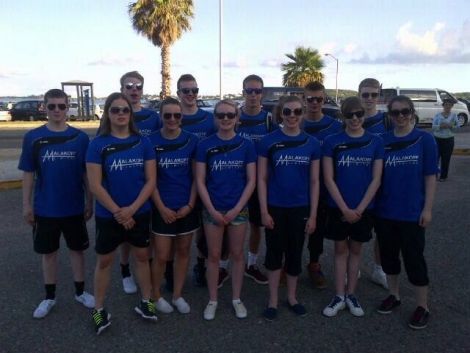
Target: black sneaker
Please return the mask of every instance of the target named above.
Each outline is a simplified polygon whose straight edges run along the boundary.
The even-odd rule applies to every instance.
[[[381,314],[390,314],[394,308],[398,307],[401,303],[401,301],[396,299],[397,298],[393,295],[389,295],[387,298],[382,301],[381,305],[377,308],[377,312]]]
[[[156,309],[154,304],[153,301],[149,300],[150,301],[141,301],[139,306],[135,306],[135,311],[145,319],[155,321],[157,321]]]
[[[174,281],[173,270],[173,261],[169,261],[166,263],[166,267],[164,275],[166,281],[165,285],[165,289],[169,292],[173,292]]]
[[[408,324],[410,328],[418,330],[418,329],[422,329],[426,328],[429,320],[429,311],[420,306],[418,306],[412,316]]]
[[[307,311],[305,307],[301,304],[299,303],[292,305],[287,301],[286,304],[287,306],[292,312],[301,317],[307,315]]]
[[[272,307],[268,307],[264,310],[263,315],[263,317],[268,321],[274,321],[277,317],[277,308]]]
[[[105,309],[102,309],[98,311],[95,308],[92,312],[92,316],[95,327],[96,334],[99,335],[103,331],[109,326],[111,325],[110,319],[111,315],[107,313]]]
[[[202,264],[196,263],[193,268],[193,281],[195,286],[200,287],[206,287],[207,285],[205,274],[206,274],[206,267]]]

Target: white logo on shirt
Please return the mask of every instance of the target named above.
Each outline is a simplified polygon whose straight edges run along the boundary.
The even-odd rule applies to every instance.
[[[133,159],[117,159],[119,160],[114,159],[113,162],[110,167],[110,171],[120,170],[121,171],[124,169],[143,166],[143,159],[141,158],[135,158]]]
[[[276,161],[276,165],[275,163],[276,168],[279,164],[280,166],[299,165],[310,164],[310,158],[306,156],[302,156],[284,155],[280,155],[280,156]]]
[[[338,166],[344,166],[348,167],[353,166],[368,166],[371,164],[372,158],[370,157],[356,157],[348,155],[343,155],[338,161]]]
[[[243,167],[245,161],[241,160],[228,161],[220,160],[215,160],[212,164],[211,171],[218,171],[230,169],[239,169]]]
[[[385,163],[385,167],[390,166],[394,167],[402,165],[415,165],[419,163],[419,156],[417,155],[409,155],[405,156],[390,156],[386,159]]]
[[[160,159],[158,163],[161,168],[167,168],[179,166],[187,166],[188,164],[189,158],[164,158]]]
[[[75,151],[57,151],[51,150],[53,151],[46,150],[44,154],[44,155],[41,156],[42,160],[42,162],[48,161],[52,161],[53,162],[57,159],[75,159],[77,152]]]

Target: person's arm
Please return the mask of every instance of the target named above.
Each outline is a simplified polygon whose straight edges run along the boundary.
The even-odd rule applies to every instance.
[[[155,188],[153,192],[151,197],[154,204],[161,216],[165,223],[169,224],[174,222],[177,218],[177,216],[176,212],[171,209],[168,208],[163,202],[160,195],[158,188]]]
[[[92,218],[93,212],[93,196],[90,190],[88,179],[86,173],[85,173],[83,177],[83,182],[85,190],[85,202],[84,217],[85,221],[87,221]]]
[[[34,226],[34,213],[32,205],[32,194],[34,182],[34,172],[23,172],[22,191],[23,216],[24,219],[29,225]]]
[[[436,185],[436,177],[433,173],[433,175],[429,175],[425,176],[425,197],[424,206],[420,216],[419,223],[420,227],[425,227],[430,224],[432,217],[432,209],[434,200]]]
[[[310,185],[309,184],[310,194],[310,212],[309,217],[306,223],[305,234],[308,235],[314,232],[316,228],[316,223],[318,203],[319,198],[320,184],[319,177],[320,161],[318,158],[317,160],[313,160],[310,166],[310,177],[309,181]]]
[[[227,224],[237,217],[237,216],[246,205],[253,192],[255,188],[256,182],[256,162],[251,162],[246,165],[246,182],[245,187],[240,198],[235,206],[224,215],[224,218]]]
[[[196,181],[194,177],[195,173],[195,163],[193,160],[191,166],[193,172],[192,175],[193,175],[191,187],[189,200],[187,205],[185,205],[177,211],[177,217],[179,218],[183,218],[185,217],[194,209],[196,201],[197,194]]]
[[[114,201],[107,191],[102,185],[102,166],[99,164],[87,162],[86,164],[88,183],[90,191],[95,197],[99,203],[105,207],[109,212],[113,214],[117,212],[120,208]]]
[[[374,197],[379,187],[380,187],[383,167],[383,159],[377,159],[373,161],[372,180],[367,189],[361,201],[355,210],[362,215],[364,211],[370,203]]]
[[[432,130],[436,132],[440,130],[440,115],[439,113],[435,115],[432,122]]]
[[[205,207],[212,217],[213,217],[217,224],[221,225],[225,225],[225,220],[222,214],[216,210],[212,203],[211,199],[206,186],[206,163],[200,162],[196,162],[196,181],[197,191]]]
[[[257,188],[260,207],[260,211],[262,220],[262,224],[269,229],[274,229],[274,222],[271,216],[268,211],[267,196],[268,169],[268,159],[259,155],[258,159],[257,170]]]

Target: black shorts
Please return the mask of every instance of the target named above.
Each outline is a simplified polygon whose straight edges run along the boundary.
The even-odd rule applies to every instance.
[[[68,248],[74,251],[83,251],[89,247],[89,240],[86,225],[83,214],[65,217],[49,217],[35,216],[35,222],[33,228],[33,240],[35,253],[44,254],[49,254],[58,250],[60,246],[60,235],[63,234]]]
[[[251,223],[258,227],[263,227],[261,219],[261,215],[260,208],[259,200],[257,190],[255,189],[250,198],[248,202],[249,218],[250,223]]]
[[[136,223],[132,229],[127,230],[113,218],[95,217],[96,227],[96,237],[95,250],[97,254],[105,255],[110,253],[116,249],[121,243],[126,242],[135,247],[144,248],[149,246],[150,220],[150,212],[146,212],[133,217]]]
[[[326,227],[327,231],[324,238],[336,241],[341,241],[349,239],[359,242],[368,242],[372,237],[373,220],[369,211],[365,211],[362,215],[361,219],[355,223],[352,224],[345,221],[342,212],[337,208],[329,207],[328,210],[327,223]]]
[[[196,231],[200,228],[200,221],[199,216],[197,211],[193,209],[187,216],[181,219],[178,219],[174,222],[169,224],[165,223],[157,209],[153,209],[152,214],[152,232],[156,235],[168,236],[187,235],[191,234]]]

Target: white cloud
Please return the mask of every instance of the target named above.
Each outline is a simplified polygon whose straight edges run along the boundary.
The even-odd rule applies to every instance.
[[[87,63],[88,66],[118,66],[137,63],[141,63],[142,62],[142,58],[137,56],[133,57],[120,57],[112,55],[107,55],[104,57],[102,57],[95,60]]]
[[[396,38],[398,44],[402,49],[410,52],[423,54],[428,55],[439,55],[439,44],[436,37],[438,33],[444,29],[445,24],[440,22],[436,23],[432,29],[426,31],[422,34],[414,33],[412,32],[413,22],[408,22],[399,28]]]
[[[352,54],[357,50],[358,46],[356,43],[348,43],[343,49],[344,52],[348,54]]]

